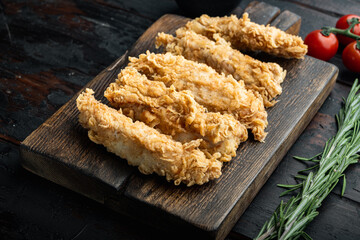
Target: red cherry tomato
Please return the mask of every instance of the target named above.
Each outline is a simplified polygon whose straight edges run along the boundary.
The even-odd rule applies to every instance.
[[[336,28],[343,29],[347,29],[349,26],[348,20],[352,19],[353,18],[359,18],[360,20],[360,16],[351,14],[341,17],[336,24]],[[341,35],[342,34],[337,34],[337,37],[340,43],[346,46],[347,45],[352,42],[356,40],[355,39]],[[351,32],[357,35],[360,35],[360,24],[356,24]]]
[[[322,60],[327,61],[333,57],[336,53],[338,48],[338,41],[335,35],[332,33],[328,36],[323,35],[320,30],[316,30],[311,32],[306,36],[304,42],[307,46],[308,44],[308,52],[307,54],[314,57]]]
[[[360,73],[360,51],[356,46],[356,42],[353,42],[349,44],[343,51],[342,57],[343,63],[349,70],[355,72]]]

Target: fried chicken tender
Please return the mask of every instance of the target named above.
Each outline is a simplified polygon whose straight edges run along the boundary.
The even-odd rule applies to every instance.
[[[183,144],[174,140],[170,137],[160,133],[156,130],[139,121],[135,122],[118,111],[99,102],[93,96],[94,92],[90,89],[86,89],[86,91],[80,94],[77,99],[77,107],[80,111],[79,120],[83,127],[89,129],[88,134],[89,138],[95,143],[104,145],[108,151],[112,152],[122,158],[126,158],[130,165],[137,166],[140,171],[144,174],[156,173],[161,176],[165,176],[168,181],[173,180],[176,186],[182,182],[190,186],[194,184],[203,184],[213,179],[220,177],[221,173],[222,162],[217,161],[215,157],[207,154],[198,149],[202,140],[200,139],[188,142]]]
[[[277,56],[287,58],[303,58],[307,51],[307,46],[299,36],[288,34],[274,27],[261,25],[251,22],[247,13],[244,13],[242,18],[238,19],[235,15],[228,17],[210,17],[207,15],[203,15],[200,17],[188,22],[185,27],[187,30],[191,30],[197,33],[205,36],[213,40],[214,33],[218,33],[221,37],[230,42],[233,47],[240,50],[261,51]]]
[[[226,41],[217,34],[214,34],[215,42],[203,36],[182,28],[176,31],[176,37],[163,33],[159,33],[155,43],[157,47],[163,45],[166,51],[178,55],[183,55],[186,59],[196,61],[201,63],[205,63],[213,68],[220,73],[231,74],[237,80],[244,80],[246,89],[251,90],[256,94],[260,94],[264,102],[265,107],[272,107],[276,102],[274,98],[282,92],[281,84],[285,78],[286,72],[277,63],[265,63],[243,54],[237,50],[233,49],[230,45],[230,43]]]
[[[138,120],[143,122],[149,126],[157,129],[164,134],[170,135],[175,139],[182,142],[186,142],[199,138],[203,139],[199,148],[212,155],[214,154],[221,161],[230,161],[232,157],[236,156],[236,150],[240,142],[247,141],[247,129],[231,115],[212,112],[208,113],[205,108],[197,103],[189,91],[179,91],[178,93],[172,85],[169,89],[163,82],[156,82],[149,80],[143,75],[133,68],[127,67],[121,71],[115,83],[111,83],[105,92],[105,96],[109,101],[111,105],[118,109],[122,108],[123,112],[134,120]]]
[[[141,54],[138,59],[133,57],[129,58],[130,62],[128,66],[136,69],[141,73],[146,75],[148,79],[162,82],[169,88],[172,84],[177,91],[188,90],[194,97],[195,101],[202,105],[212,112],[228,113],[232,115],[249,129],[251,129],[255,139],[263,142],[266,136],[265,129],[267,125],[267,114],[264,108],[262,99],[258,98],[250,91],[246,90],[243,81],[237,81],[230,75],[226,76],[218,73],[213,69],[207,65],[187,60],[181,56],[175,56],[170,53],[162,54],[153,54],[148,51],[146,54]]]

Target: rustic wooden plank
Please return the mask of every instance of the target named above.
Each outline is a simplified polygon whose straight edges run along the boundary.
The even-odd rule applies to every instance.
[[[50,118],[31,134],[21,143],[21,152],[24,159],[22,163],[23,167],[34,173],[96,200],[100,202],[104,203],[105,197],[111,189],[117,191],[121,189],[125,184],[133,169],[128,166],[125,161],[120,161],[101,147],[100,149],[92,142],[87,137],[86,131],[78,124],[78,112],[76,109],[76,94],[71,100],[60,109]],[[153,40],[159,29],[170,29],[174,30],[173,26],[181,26],[188,20],[182,17],[174,15],[165,15],[164,18],[156,23],[144,33],[135,44],[129,54],[125,54],[97,76],[84,87],[92,88],[96,92],[95,96],[100,99],[106,101],[103,95],[104,91],[111,81],[113,82],[120,69],[127,63],[127,56],[137,56],[139,53],[144,52],[148,49],[155,50],[154,44]],[[93,186],[89,192],[88,185]],[[92,155],[97,157],[92,159]]]
[[[145,226],[141,225],[142,231],[137,231],[136,227],[130,230],[128,218],[121,222],[121,217],[90,201],[86,201],[86,199],[79,196],[40,179],[23,171],[21,172],[16,172],[13,177],[7,177],[8,175],[1,173],[1,197],[10,204],[0,206],[0,232],[4,233],[3,229],[8,229],[10,234],[11,238],[22,239],[20,238],[28,239],[41,238],[46,239],[71,238],[75,236],[79,233],[83,226],[87,226],[81,234],[80,237],[96,239],[114,239],[118,238],[133,239],[143,239],[149,236],[148,229],[144,229]],[[37,109],[28,110],[28,107],[19,107],[24,113],[21,115],[17,113],[12,115],[4,121],[2,111],[0,114],[0,122],[5,123],[6,127],[12,125],[14,120],[17,121],[14,130],[24,136],[16,139],[24,139],[27,134],[37,127],[48,117],[41,116],[33,126],[26,126],[27,123],[38,117],[34,113]],[[82,83],[78,86],[84,85],[91,77],[73,69],[56,69],[56,76],[63,79]],[[36,68],[47,60],[45,59],[41,62],[34,59],[16,59],[22,56],[21,54],[13,54],[14,59],[8,61],[9,66],[15,65],[28,71]],[[26,175],[23,180],[27,191],[22,193],[23,185],[17,185],[12,187],[13,191],[9,194],[8,188],[4,188],[4,182],[17,182],[19,177]],[[50,102],[56,108],[60,106],[59,102],[65,102],[69,99],[71,95],[65,95],[58,94],[58,100]],[[2,49],[12,49],[4,55],[0,55],[0,58],[8,56],[13,52],[21,48],[21,43],[19,48],[11,48],[8,41]],[[108,60],[106,56],[100,57],[95,59],[96,54],[84,62],[90,65],[93,59],[97,60],[102,59],[110,62],[114,59]],[[90,72],[94,75],[102,68],[99,64],[99,69],[91,68],[85,72]],[[6,42],[7,34],[5,30],[0,36],[0,41]],[[14,164],[14,154],[10,153],[11,157],[6,161],[10,164]],[[31,64],[17,65],[15,60],[20,60]],[[22,17],[27,14],[28,8],[21,7],[25,14],[17,13]],[[14,102],[21,101],[25,101],[20,97],[11,97]],[[3,103],[6,95],[0,93],[0,103]],[[93,45],[93,49],[89,47],[85,54],[89,56],[89,52],[98,47]],[[111,23],[111,19],[104,16],[103,24],[107,22]],[[332,236],[325,237],[325,239],[336,238],[335,233],[331,232]],[[13,35],[13,40],[21,41],[21,33],[17,38]],[[318,229],[326,224],[327,220],[323,219]],[[44,214],[47,211],[53,215],[42,215],[38,213],[42,210]],[[8,73],[4,70],[0,74],[3,78]],[[109,215],[117,224],[110,224]],[[55,110],[50,109],[47,116],[50,116]],[[140,232],[146,232],[140,237],[136,237]],[[23,22],[24,27],[32,19]],[[25,119],[23,123],[18,123],[19,119]],[[0,151],[0,156],[4,156],[4,151]],[[334,227],[331,231],[337,231],[338,227]],[[145,1],[142,5],[146,5],[150,1]],[[36,209],[29,213],[27,209]],[[104,39],[111,32],[103,35]],[[1,158],[0,164],[4,162],[4,158]],[[21,1],[10,1],[15,4]],[[332,105],[328,104],[328,108],[332,109]],[[51,47],[59,49],[58,45]],[[335,64],[341,65],[341,60]],[[18,140],[14,139],[10,141],[18,142]],[[6,89],[12,90],[11,86]],[[102,10],[100,4],[98,9]],[[11,28],[12,33],[14,35],[13,28]],[[47,110],[44,107],[44,114]],[[107,0],[106,2],[116,2]],[[0,25],[1,29],[5,25]],[[59,57],[63,60],[63,55]],[[121,8],[118,12],[122,13]],[[134,1],[125,1],[131,3]],[[90,38],[84,41],[90,41]],[[11,135],[14,136],[11,129]],[[72,19],[69,15],[68,19]],[[76,51],[72,53],[76,55]],[[24,52],[24,56],[28,53]],[[4,105],[0,104],[0,108]],[[6,233],[3,237],[7,237]],[[3,111],[6,113],[10,111]]]
[[[45,179],[39,177],[23,169],[20,164],[20,155],[18,146],[0,140],[0,239],[92,239],[96,240],[107,239],[129,239],[140,240],[147,239],[149,235],[157,238],[155,239],[169,239],[165,234],[145,225],[140,225],[139,222],[120,215],[107,207],[83,196],[68,190]]]
[[[264,24],[264,25],[268,24],[275,18],[280,14],[280,9],[271,5],[267,4],[263,2],[254,1],[250,1],[243,10],[243,8],[239,7],[235,8],[231,13],[231,14],[235,14],[237,17],[241,18],[243,13],[246,12],[248,13],[251,20],[251,21],[255,22],[259,24]]]
[[[322,12],[335,17],[340,17],[344,15],[351,14],[355,14],[360,15],[360,8],[358,7],[360,2],[355,0],[330,1],[322,0],[313,1],[309,0],[304,0],[300,1],[296,0],[291,0],[291,2],[295,3],[301,6],[307,7],[317,11]]]
[[[175,14],[181,14],[181,12],[177,5],[175,1],[169,0],[134,0],[130,1],[124,0],[110,0],[106,1],[96,1],[100,4],[114,9],[118,9],[126,11],[142,17],[148,18],[154,21],[161,17],[166,13]]]
[[[30,135],[26,139],[22,144],[22,152],[25,161],[22,163],[25,168],[46,178],[90,197],[98,201],[104,202],[104,197],[109,189],[104,187],[104,184],[111,188],[118,190],[124,185],[133,168],[128,167],[125,162],[120,162],[105,150],[99,151],[95,144],[88,140],[84,130],[78,124],[75,99],[76,95],[55,114]],[[158,32],[154,29],[165,28],[165,26],[183,25],[187,20],[181,17],[172,15],[174,17],[169,17],[164,21],[160,21],[161,25],[154,24],[135,44],[135,48],[117,60],[84,87],[92,88],[96,93],[96,97],[105,100],[103,96],[103,92],[110,82],[113,82],[117,74],[127,61],[128,56],[135,56],[148,49],[153,50],[155,49],[153,42],[145,41],[144,38],[149,39],[153,39]],[[75,181],[72,178],[78,175],[77,172],[83,173],[77,181],[78,185],[70,184]],[[94,190],[90,196],[86,187],[90,183],[94,186]],[[96,159],[87,162],[91,155],[97,155]],[[68,157],[64,158],[63,148],[70,150],[65,153]],[[59,169],[59,175],[52,174],[57,169]],[[57,161],[49,161],[49,156]],[[44,142],[50,144],[48,147],[44,146]],[[96,184],[93,179],[102,183]],[[74,141],[68,142],[69,137]],[[91,148],[90,152],[86,150]]]
[[[27,4],[10,1],[4,1],[4,11],[9,28],[13,39],[19,39],[10,45],[11,49],[1,49],[1,51],[9,51],[9,57],[5,53],[3,57],[9,60],[13,59],[15,66],[27,67],[28,72],[31,73],[29,65],[31,61],[41,62],[43,66],[30,66],[38,71],[49,65],[55,68],[65,68],[76,69],[81,72],[94,76],[101,70],[123,54],[142,33],[147,28],[151,25],[152,21],[134,15],[129,13],[93,2],[89,2],[79,1],[75,3],[72,1],[48,1],[34,2]],[[1,25],[3,44],[9,44],[6,29]],[[23,63],[21,54],[30,58],[28,63]],[[83,86],[90,79],[78,85]],[[12,54],[9,50],[16,51],[16,55]],[[68,77],[67,81],[73,80]],[[20,14],[24,11],[27,14]],[[9,71],[14,68],[8,68]],[[47,18],[43,18],[46,14]]]
[[[49,160],[55,155],[58,162],[65,162],[68,167],[74,169],[73,173],[81,169],[81,173],[87,178],[94,177],[116,190],[124,186],[124,181],[128,180],[126,188],[108,198],[101,191],[97,196],[96,200],[104,201],[106,205],[130,215],[144,219],[151,217],[157,212],[158,219],[152,222],[159,223],[163,222],[181,224],[196,232],[216,238],[224,238],[249,203],[272,172],[275,167],[317,110],[329,92],[336,76],[336,68],[323,62],[307,57],[304,61],[284,61],[280,63],[288,70],[288,80],[284,84],[284,92],[279,98],[278,108],[269,109],[269,121],[273,123],[269,128],[268,143],[260,144],[250,141],[242,145],[238,151],[238,157],[224,167],[222,178],[206,185],[189,188],[182,186],[176,187],[169,183],[165,183],[163,179],[155,176],[143,176],[136,173],[129,179],[129,172],[119,173],[118,158],[108,159],[99,168],[99,155],[107,154],[103,147],[96,147],[86,148],[90,141],[86,139],[85,131],[79,129],[74,98],[56,114],[25,140],[22,146],[22,153],[26,157],[24,165],[40,175],[44,175],[49,169],[59,166],[45,166],[37,162],[35,156],[40,154]],[[178,27],[184,24],[187,20],[181,17],[168,15],[163,17],[149,29],[143,35],[130,51],[128,55],[137,55],[147,49],[153,49],[154,34],[159,31],[172,32]],[[87,86],[95,89],[98,99],[111,80],[123,65],[121,61],[115,63],[104,71]],[[64,180],[56,178],[52,180],[86,195],[86,189],[70,186],[68,178]],[[73,149],[70,153],[66,152],[66,160],[61,152],[65,147]],[[90,163],[86,161],[87,157],[92,155],[96,156],[95,160]],[[43,146],[45,142],[53,145],[54,149]],[[62,174],[59,178],[65,178],[67,174]],[[72,137],[65,137],[68,131]],[[314,84],[311,79],[319,79]],[[40,142],[35,136],[40,135]],[[51,179],[51,174],[44,176]],[[52,128],[51,123],[58,128]],[[112,177],[106,180],[106,175]],[[82,139],[77,136],[83,134]],[[81,157],[80,163],[76,160]],[[30,157],[29,152],[34,152]],[[51,134],[55,136],[50,139]],[[35,160],[36,164],[31,165]],[[95,173],[90,173],[96,169]]]
[[[269,128],[268,144],[259,145],[251,141],[244,144],[238,149],[239,157],[224,167],[224,175],[221,179],[200,187],[187,188],[183,186],[179,187],[164,183],[163,179],[153,176],[141,176],[136,173],[129,181],[124,193],[104,200],[106,205],[134,216],[145,213],[149,216],[153,216],[152,212],[166,212],[164,219],[159,214],[159,221],[166,219],[170,222],[181,223],[191,228],[198,233],[206,232],[214,238],[224,238],[254,196],[298,135],[310,120],[309,116],[314,115],[332,86],[336,72],[335,68],[322,62],[307,57],[304,61],[288,61],[282,65],[288,70],[288,76],[294,80],[284,83],[284,92],[281,97],[288,100],[279,102],[276,108],[269,110],[269,121],[278,120]],[[75,112],[74,98],[68,104],[24,141],[22,152],[26,158],[24,166],[34,167],[30,164],[26,164],[34,161],[36,155],[43,152],[49,152],[48,156],[57,154],[57,159],[61,161],[61,156],[58,149],[68,145],[59,140],[70,139],[65,137],[67,131],[73,132],[78,126]],[[154,36],[159,30],[167,32],[172,31],[185,23],[186,19],[168,15],[157,21],[135,44],[129,55],[137,55],[147,49],[152,49]],[[50,129],[47,125],[54,122],[58,124],[60,112],[69,112],[67,122],[68,129],[58,131],[51,143],[56,146],[54,150],[43,146]],[[89,84],[100,96],[110,79],[121,66],[121,64],[114,62],[115,67],[110,67]],[[102,166],[104,172],[113,177],[113,182],[106,179],[101,174],[96,176],[109,185],[120,182],[120,186],[129,175],[125,176],[121,181],[115,181],[122,175],[108,172],[108,168]],[[75,141],[70,143],[82,152],[86,151],[85,145],[90,143],[81,137],[79,142]],[[79,165],[75,159],[66,159],[68,165],[78,170],[84,166]],[[85,173],[89,174],[99,162],[97,160],[89,166],[85,166]],[[99,148],[90,148],[88,156],[99,156]],[[289,108],[294,110],[290,114],[293,118],[287,118],[282,111]],[[310,86],[310,79],[319,78],[318,86]],[[67,185],[68,180],[59,182],[66,187],[75,188]],[[35,172],[39,171],[39,163],[31,170]],[[258,154],[254,159],[253,151],[256,146]],[[131,211],[135,205],[139,210],[135,213]],[[84,194],[84,189],[74,189]],[[26,156],[30,152],[35,152],[33,156]],[[36,136],[40,134],[41,138],[39,143]],[[284,130],[282,134],[278,133],[280,128]],[[236,182],[228,182],[235,177]],[[78,150],[71,153],[79,155]],[[232,195],[228,195],[226,191],[231,191]],[[105,81],[98,81],[105,76]],[[295,89],[303,90],[294,93]],[[269,143],[277,142],[277,146]],[[230,184],[233,188],[225,188]],[[169,213],[176,217],[168,217]],[[49,171],[44,166],[42,170]],[[247,159],[240,162],[240,158]],[[323,68],[322,72],[316,69]],[[291,105],[285,107],[284,103]],[[78,136],[71,133],[74,138]],[[301,72],[295,71],[302,68]],[[292,133],[287,129],[293,129]],[[280,135],[283,139],[277,139]],[[286,124],[280,120],[285,120]]]
[[[76,110],[76,101],[77,94],[70,101],[61,108],[35,131],[27,137],[21,145],[21,152],[24,160],[22,164],[24,168],[39,175],[90,197],[100,202],[104,202],[104,197],[107,191],[114,190],[119,190],[125,183],[127,177],[131,174],[132,170],[127,164],[116,159],[104,149],[99,151],[96,145],[88,140],[86,132],[78,125],[78,113]],[[98,98],[104,98],[102,94],[104,89],[100,90],[114,80],[119,70],[127,60],[127,54],[125,54],[106,69],[101,72],[95,79],[85,86],[94,89]],[[89,184],[95,191],[89,191]],[[92,148],[94,152],[87,151]],[[91,155],[97,156],[93,159]],[[88,161],[91,157],[92,161]]]
[[[142,53],[146,52],[146,50],[153,52],[161,52],[161,50],[155,48],[154,40],[158,34],[159,30],[166,32],[170,34],[175,34],[176,29],[185,25],[190,19],[178,15],[166,14],[157,21],[136,41],[132,47],[129,52],[129,56],[137,56]]]
[[[239,147],[237,156],[223,168],[223,175],[219,179],[204,186],[188,188],[184,187],[176,188],[163,183],[162,179],[155,176],[143,176],[136,174],[131,180],[125,192],[126,196],[132,199],[138,199],[146,205],[161,209],[207,231],[220,238],[225,236],[215,235],[227,232],[220,225],[224,219],[232,221],[244,211],[247,205],[274,169],[292,143],[311,119],[304,120],[303,116],[313,116],[331,89],[331,84],[322,93],[319,81],[315,83],[311,79],[321,79],[326,78],[333,83],[335,79],[335,68],[330,67],[327,63],[306,57],[304,61],[291,61],[283,64],[288,71],[288,79],[283,86],[283,92],[277,107],[269,110],[269,119],[270,125],[268,129],[269,133],[267,140],[264,144],[259,144],[249,141]],[[321,95],[322,101],[316,102],[316,107],[308,111],[309,105],[308,98],[314,98],[317,94]],[[226,227],[231,226],[236,222],[230,223],[226,222]],[[279,139],[278,136],[287,136]],[[258,176],[255,178],[254,172]]]
[[[271,22],[274,18],[280,14],[280,9],[277,7],[268,4],[264,2],[257,2],[254,4],[250,3],[245,9],[244,11],[248,13],[251,20],[252,21],[259,24],[263,24],[265,25]]]
[[[301,22],[301,17],[298,15],[294,13],[287,10],[286,10],[282,12],[271,22],[271,24],[270,25],[278,28],[286,32],[297,36],[300,30]]]
[[[109,6],[104,6],[94,1],[71,1],[34,1],[30,2],[22,1],[2,1],[0,11],[2,22],[0,26],[0,73],[1,77],[0,86],[0,135],[20,141],[24,140],[27,136],[64,104],[90,80],[96,76],[99,72],[124,53],[131,45],[152,22],[152,21]],[[6,26],[8,26],[11,38],[10,40]]]
[[[229,15],[233,15],[231,14],[235,15],[240,18],[242,15],[244,11],[243,8],[242,8],[238,6],[239,7],[237,7],[230,12]],[[256,4],[257,2],[258,1],[254,1],[249,4]],[[248,6],[249,8],[249,5]]]
[[[4,77],[0,82],[0,97],[1,101],[0,108],[0,134],[4,136],[3,138],[11,138],[18,142],[22,140],[48,118],[63,104],[70,99],[71,96],[77,92],[80,88],[79,86],[62,80],[49,71],[50,72],[40,72],[37,74],[26,74],[18,73],[14,74],[10,77]]]
[[[201,0],[197,1],[181,0],[176,0],[177,5],[180,9],[180,14],[187,17],[194,18],[201,16],[202,14],[206,14],[210,16],[222,16],[227,15],[235,8],[236,8],[240,1],[241,0],[231,0],[223,2],[217,1],[213,1]]]
[[[111,238],[110,234],[106,233],[114,230],[110,227],[106,228],[106,224],[102,225],[101,221],[98,221],[97,224],[101,225],[105,230],[100,234],[95,235],[91,235],[92,232],[88,233],[89,227],[88,227],[84,233],[85,233],[85,237],[88,236],[87,238],[92,238],[90,237],[98,236],[99,238],[104,237],[108,239]],[[56,234],[54,235],[43,235],[49,237],[43,237],[48,239],[54,236],[58,236],[60,239],[62,235],[63,237],[64,238],[76,236],[75,235],[68,234],[70,235],[62,234],[60,233],[64,233],[69,231],[70,230],[66,228],[68,227],[63,227],[53,234]],[[110,214],[110,211],[105,214],[100,216],[95,217],[93,218],[103,219],[107,217],[105,216]],[[60,198],[62,198],[65,194],[65,196],[69,193],[64,193],[57,196],[55,197]],[[27,223],[31,226],[35,226],[31,224],[34,223],[36,219],[32,219],[34,220],[32,222],[31,220]],[[47,225],[50,228],[55,225],[58,226],[56,221],[55,223]],[[115,225],[114,228],[119,228],[123,225],[119,223],[116,227]],[[134,238],[134,236],[130,234],[128,235],[127,236],[125,232],[126,237],[133,238]],[[90,78],[81,78],[84,79],[80,81],[85,82]],[[50,186],[46,188],[53,188],[57,186],[51,185]],[[82,213],[88,211],[86,208],[82,210]],[[24,238],[34,238],[32,237],[27,237],[30,236],[35,236],[33,235],[25,235],[28,236]],[[28,207],[33,209],[33,205],[29,204]],[[20,231],[27,231],[22,227],[21,227]],[[42,229],[43,232],[46,233],[48,229]],[[68,222],[72,222],[74,220],[69,218]],[[20,205],[26,203],[26,201],[22,201],[24,202],[19,203]],[[72,199],[71,200],[67,200],[68,203],[73,202]],[[77,205],[81,205],[79,202],[84,200],[79,200]],[[99,70],[91,70],[96,73]],[[48,194],[44,194],[44,198],[48,196]],[[8,215],[4,214],[3,216],[7,218]],[[124,237],[124,235],[120,234],[119,237]],[[33,190],[36,190],[39,189],[34,187]],[[93,215],[86,216],[90,218],[93,217],[91,216]],[[87,202],[86,205],[90,203],[92,202]],[[98,209],[98,206],[93,207]],[[101,211],[106,210],[101,208]],[[136,232],[136,231],[132,233],[133,234],[137,233]],[[146,234],[142,239],[147,236]],[[61,72],[57,73],[61,75]],[[24,114],[24,117],[26,117],[26,114]],[[56,212],[62,212],[60,210]],[[19,213],[19,216],[23,214]],[[35,214],[34,214],[34,216],[39,216]],[[117,216],[113,217],[117,219]],[[125,221],[125,225],[127,222],[129,221]],[[91,222],[89,226],[93,226],[91,224]],[[14,232],[20,232],[14,230]],[[1,36],[7,36],[5,35],[7,34],[3,35]],[[80,213],[74,213],[76,214],[74,215],[78,214]],[[55,198],[52,200],[55,201]],[[24,128],[25,130],[28,128]],[[85,217],[83,216],[83,218],[87,218]],[[32,67],[35,67],[35,63],[34,66]],[[29,113],[31,114],[30,110]],[[1,220],[0,222],[3,223]],[[71,227],[70,224],[69,227]],[[130,2],[132,1],[127,1]],[[6,218],[1,218],[4,219]]]

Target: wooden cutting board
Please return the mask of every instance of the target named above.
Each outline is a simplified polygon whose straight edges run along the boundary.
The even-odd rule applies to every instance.
[[[328,63],[306,56],[304,60],[285,60],[266,57],[265,59],[277,62],[287,70],[287,76],[283,84],[283,91],[276,106],[268,110],[268,135],[264,144],[250,140],[241,144],[237,151],[237,155],[231,162],[224,164],[222,177],[202,186],[187,187],[183,185],[175,186],[164,179],[155,175],[144,176],[136,168],[128,166],[126,161],[106,151],[104,147],[92,143],[87,136],[87,131],[78,124],[78,112],[75,101],[77,94],[21,143],[22,165],[25,169],[104,204],[117,211],[157,227],[163,231],[176,232],[176,236],[193,236],[198,235],[209,238],[224,239],[233,226],[271,174],[287,151],[310,121],[329,94],[336,79],[338,71],[336,67]],[[127,63],[128,56],[137,56],[147,50],[154,51],[154,38],[158,32],[172,33],[187,22],[186,18],[174,15],[164,15],[149,28],[138,40],[131,49],[87,84],[86,87],[94,89],[96,98],[106,102],[102,94],[110,82],[114,81],[118,73]],[[282,12],[277,8],[261,2],[252,2],[246,10],[253,21],[262,24],[270,24],[290,33],[297,34],[300,27],[300,17],[288,11]],[[243,11],[237,8],[234,13],[240,16]],[[260,53],[254,57],[265,58]]]

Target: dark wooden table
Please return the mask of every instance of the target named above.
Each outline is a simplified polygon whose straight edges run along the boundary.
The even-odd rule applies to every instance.
[[[33,1],[6,0],[0,3],[0,239],[126,239],[171,238],[154,229],[141,224],[137,220],[117,214],[95,202],[32,174],[20,168],[19,143],[73,96],[78,90],[128,49],[135,40],[157,19],[165,13],[182,14],[173,0],[104,0],[82,1],[61,0]],[[346,97],[352,83],[359,75],[347,71],[341,61],[341,50],[330,62],[340,68],[339,76],[332,92],[310,124],[284,158],[281,163],[228,236],[228,239],[246,239],[254,237],[280,201],[279,194],[283,191],[275,185],[279,183],[294,183],[293,176],[300,170],[304,168],[304,164],[292,159],[293,155],[310,156],[321,151],[326,140],[336,132],[334,117],[341,105],[342,97]],[[320,214],[306,230],[315,239],[360,239],[360,164],[350,167],[347,171],[347,188],[344,197],[340,197],[340,187],[333,191],[320,209]],[[360,2],[356,0],[303,0],[279,1],[271,0],[265,2],[296,13],[303,18],[300,34],[303,38],[311,31],[327,25],[334,25],[340,16],[351,13],[360,15]],[[243,0],[238,7],[243,8],[251,1]]]

